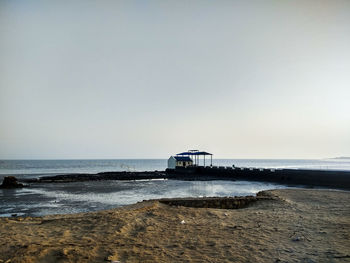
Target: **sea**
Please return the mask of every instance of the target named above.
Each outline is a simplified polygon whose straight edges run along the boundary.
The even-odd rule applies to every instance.
[[[130,181],[113,181],[58,183],[34,183],[27,187],[19,189],[0,189],[0,217],[21,216],[38,216],[58,214],[66,214],[104,210],[136,203],[145,200],[163,198],[182,197],[239,196],[253,195],[262,190],[287,188],[287,186],[270,183],[239,181],[226,181],[222,180],[212,181],[151,180],[134,180]],[[43,176],[72,173],[96,173],[110,171],[164,171],[167,166],[167,159],[115,159],[97,160],[0,160],[0,180],[9,175],[13,175],[19,178],[37,178]],[[350,159],[344,158],[337,158],[333,159],[296,160],[264,159],[213,159],[213,166],[230,166],[254,168],[269,168],[280,169],[284,168],[297,169],[336,170],[350,171]],[[210,164],[207,159],[206,165]]]

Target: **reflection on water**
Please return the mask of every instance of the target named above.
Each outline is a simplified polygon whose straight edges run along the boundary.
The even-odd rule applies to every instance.
[[[53,183],[49,184],[33,184],[31,187],[22,189],[0,190],[0,216],[8,216],[15,213],[18,214],[22,213],[26,216],[37,216],[51,214],[59,214],[85,212],[108,209],[115,207],[131,204],[144,200],[163,198],[180,197],[228,196],[232,196],[253,195],[262,190],[281,188],[285,188],[285,186],[274,184],[240,181],[189,181],[167,180],[141,180],[139,181],[111,181],[89,182],[62,183],[58,184]]]

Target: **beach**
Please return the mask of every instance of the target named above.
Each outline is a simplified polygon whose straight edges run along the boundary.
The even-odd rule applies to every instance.
[[[350,74],[350,1],[133,1],[79,1],[0,1],[0,124],[0,263],[159,263],[229,263],[350,263]]]
[[[95,212],[64,215],[52,215],[41,217],[22,217],[0,218],[0,262],[156,262],[350,262],[350,191],[295,189],[280,189],[267,191],[259,194],[270,198],[252,203],[248,207],[239,209],[198,208],[179,206],[170,206],[155,200],[142,202],[119,208]]]

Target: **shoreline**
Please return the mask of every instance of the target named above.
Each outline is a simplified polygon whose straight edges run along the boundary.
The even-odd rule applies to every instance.
[[[230,167],[199,167],[176,168],[175,170],[166,169],[165,171],[147,171],[141,172],[121,171],[117,171],[94,173],[90,173],[63,174],[48,176],[44,176],[36,178],[22,178],[18,181],[25,183],[61,183],[90,181],[109,180],[139,180],[162,179],[174,180],[195,181],[225,180],[236,181],[245,181],[268,182],[291,186],[322,187],[338,189],[350,190],[350,171],[337,171],[290,169],[269,169]]]
[[[0,218],[0,262],[5,262],[9,259],[13,262],[111,262],[115,261],[126,262],[267,262],[350,262],[350,256],[348,252],[350,236],[350,192],[344,191],[293,189],[262,191],[257,195],[265,198],[238,209],[198,208],[164,204],[159,200],[144,201],[133,205],[103,211],[75,214],[34,217]],[[175,201],[180,199],[170,199]]]
[[[0,216],[8,216],[14,214],[29,216],[36,216],[52,214],[68,214],[109,209],[115,207],[133,204],[145,200],[164,198],[194,197],[207,196],[241,196],[254,195],[259,191],[285,187],[277,184],[233,181],[188,181],[155,179],[151,180],[124,181],[113,180],[105,181],[98,181],[47,183],[31,183],[29,187],[9,189],[0,189],[2,203]]]

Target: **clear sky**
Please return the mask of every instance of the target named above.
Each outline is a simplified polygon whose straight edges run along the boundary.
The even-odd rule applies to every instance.
[[[172,154],[193,148],[208,151],[221,158],[319,158],[350,155],[350,1],[323,0],[227,1],[84,1],[10,1],[0,0],[0,159],[23,158],[166,158]]]

